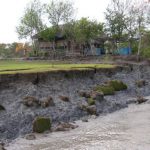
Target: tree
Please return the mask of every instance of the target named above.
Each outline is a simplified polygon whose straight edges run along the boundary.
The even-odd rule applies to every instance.
[[[17,56],[15,51],[17,43],[14,43],[10,44],[0,44],[0,57],[5,58],[12,58]]]
[[[128,9],[128,13],[126,19],[127,17],[126,26],[127,32],[130,39],[130,45],[132,45],[132,41],[133,37],[135,40],[135,37],[138,41],[137,60],[138,59],[139,61],[140,52],[141,54],[142,40],[142,35],[146,27],[147,22],[148,8],[148,4],[141,0],[132,0],[132,2],[129,8]]]
[[[91,44],[92,40],[98,38],[96,37],[100,37],[103,33],[103,25],[102,23],[98,23],[97,21],[90,20],[87,18],[81,18],[80,20],[73,22],[72,23],[72,24],[66,26],[65,33],[66,37],[67,37],[73,41],[77,44],[78,44],[80,50],[81,48],[82,52],[83,54],[85,51],[85,49],[91,49]]]
[[[91,40],[101,36],[103,33],[103,25],[102,23],[98,23],[98,22],[94,20],[95,21],[92,21],[87,18],[82,18],[76,22],[75,30],[76,34],[76,41],[80,43],[86,42],[84,43],[90,43]]]
[[[55,41],[55,37],[57,33],[58,29],[57,31],[57,28],[56,28],[52,26],[53,27],[50,27],[44,30],[39,33],[40,38],[41,38],[45,41],[51,41],[51,42]]]
[[[39,37],[43,39],[45,41],[49,41],[53,42],[53,50],[55,50],[55,39],[58,32],[58,28],[57,28],[53,26],[51,27],[50,27],[44,30],[39,33]]]
[[[126,24],[125,29],[126,27],[127,38],[129,42],[129,47],[131,48],[132,47],[135,40],[134,41],[137,31],[137,27],[136,18],[136,14],[135,5],[131,4],[128,8],[128,10],[126,16]]]
[[[74,48],[74,44],[76,40],[76,21],[73,20],[63,25],[62,33],[66,39],[68,44],[68,51],[75,49]]]
[[[146,17],[147,11],[147,7],[146,3],[142,2],[136,7],[136,13],[137,11],[136,16],[137,28],[139,36],[139,43],[138,48],[137,59],[139,62],[139,59],[141,51],[142,37],[143,32],[142,34],[144,27],[145,29],[146,23]]]
[[[75,40],[75,33],[76,33],[75,29],[76,25],[76,21],[72,20],[73,21],[67,22],[67,23],[63,25],[63,28],[62,32],[65,37],[69,40]]]
[[[41,31],[44,27],[42,17],[42,6],[39,0],[33,0],[32,2],[28,4],[26,8],[23,16],[20,21],[20,25],[16,28],[17,30],[17,32],[19,36],[20,39],[29,37],[32,39],[32,36]]]
[[[129,4],[129,0],[124,0],[126,1],[120,0],[112,0],[110,5],[108,5],[108,6],[105,13],[106,24],[106,28],[107,34],[108,34],[114,39],[114,43],[115,45],[120,42],[123,37],[124,31],[125,33],[126,23],[126,11]]]
[[[20,24],[17,28],[17,32],[19,36],[19,38],[28,38],[28,37],[32,40],[32,44],[35,55],[38,55],[38,47],[36,47],[36,45],[33,40],[33,35],[37,34],[38,33],[43,30],[44,27],[42,17],[42,6],[39,0],[33,0],[32,2],[28,4],[25,10],[23,17],[21,19]]]
[[[48,19],[50,23],[54,26],[58,26],[61,24],[59,23],[64,24],[65,24],[70,21],[74,18],[74,14],[75,10],[72,2],[70,1],[65,1],[61,0],[57,1],[52,0],[49,4],[45,4],[46,12],[48,15]]]
[[[120,42],[122,38],[123,40],[125,39],[129,42],[129,46],[132,47],[132,44],[133,40],[134,38],[134,41],[136,36],[139,41],[138,48],[138,54],[137,52],[138,57],[139,57],[141,49],[141,43],[142,33],[145,27],[146,27],[146,23],[147,9],[148,5],[142,0],[112,0],[111,5],[109,5],[105,13],[106,23],[107,29],[108,27],[108,32],[115,41],[115,43]]]

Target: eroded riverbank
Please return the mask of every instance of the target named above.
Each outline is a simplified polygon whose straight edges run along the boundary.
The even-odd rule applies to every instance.
[[[17,138],[18,136],[27,134],[32,132],[32,123],[36,116],[42,116],[51,118],[52,122],[52,125],[54,125],[61,121],[68,122],[78,120],[83,117],[89,115],[87,112],[83,111],[79,108],[79,105],[84,104],[88,101],[84,98],[79,96],[78,92],[79,90],[90,91],[97,85],[102,84],[109,80],[120,80],[127,84],[128,88],[126,91],[121,92],[117,92],[112,96],[105,96],[105,101],[100,102],[96,103],[97,114],[106,114],[126,107],[133,102],[132,99],[139,94],[141,95],[148,96],[150,87],[150,71],[149,66],[133,66],[131,67],[119,68],[119,70],[96,70],[71,72],[61,72],[41,74],[17,75],[14,76],[8,75],[8,78],[5,78],[1,84],[0,89],[0,104],[4,106],[6,110],[1,112],[0,113],[0,137],[1,141],[10,140]],[[54,107],[43,108],[39,107],[25,107],[22,103],[22,101],[25,96],[32,96],[36,97],[41,100],[50,96],[53,98],[55,105]],[[135,83],[139,79],[144,79],[147,84],[143,87],[137,90]],[[60,95],[69,97],[70,102],[65,102],[61,101],[59,97]]]
[[[37,139],[33,141],[29,141],[24,139],[18,139],[8,146],[6,150],[101,150],[99,149],[106,150],[148,150],[150,146],[150,133],[149,135],[150,129],[150,102],[140,105],[131,105],[127,108],[124,109],[105,116],[102,116],[95,119],[90,119],[88,123],[84,123],[80,121],[77,122],[80,128],[66,132],[53,133],[46,135],[37,135]]]

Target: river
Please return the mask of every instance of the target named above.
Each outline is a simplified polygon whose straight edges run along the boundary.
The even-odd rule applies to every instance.
[[[150,105],[148,102],[147,104],[137,105],[131,105],[127,108],[104,116],[101,116],[95,119],[90,119],[88,123],[86,123],[79,121],[75,123],[79,125],[79,128],[72,130],[68,132],[64,132],[54,133],[46,135],[37,135],[37,140],[30,141],[20,138],[15,141],[8,146],[6,150],[149,150],[150,148]]]

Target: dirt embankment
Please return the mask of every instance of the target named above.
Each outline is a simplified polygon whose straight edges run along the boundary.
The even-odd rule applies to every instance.
[[[97,114],[100,114],[112,112],[124,107],[128,107],[126,106],[133,101],[129,101],[138,94],[145,95],[145,96],[149,95],[150,82],[150,74],[149,67],[143,66],[135,66],[129,67],[120,67],[112,69],[102,69],[94,70],[96,69],[77,71],[62,71],[31,74],[0,75],[0,104],[6,109],[0,112],[0,139],[12,139],[16,138],[20,135],[32,132],[32,123],[36,116],[42,116],[51,118],[53,126],[59,122],[62,121],[68,122],[80,119],[81,117],[89,115],[88,112],[81,109],[80,106],[87,104],[87,98],[79,96],[79,91],[92,91],[94,87],[105,82],[109,80],[116,79],[122,81],[128,85],[128,90],[121,92],[117,92],[112,96],[105,96],[105,100],[101,102],[96,102],[95,106],[96,108]],[[46,98],[51,97],[55,104],[53,107],[28,107],[23,104],[23,98],[27,97],[31,96],[40,100],[41,101]],[[143,87],[137,90],[135,82],[141,79],[146,80],[147,84]],[[61,98],[66,98],[70,99],[67,102],[62,100]]]

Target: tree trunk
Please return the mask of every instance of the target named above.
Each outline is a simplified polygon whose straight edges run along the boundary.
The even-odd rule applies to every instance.
[[[140,35],[139,43],[138,47],[137,60],[139,63],[140,59],[141,46],[142,39],[141,34]]]

